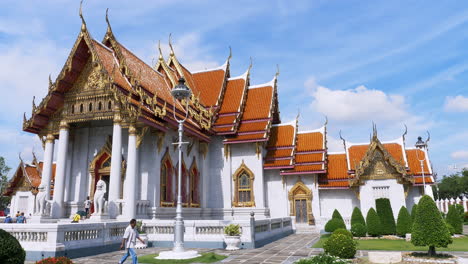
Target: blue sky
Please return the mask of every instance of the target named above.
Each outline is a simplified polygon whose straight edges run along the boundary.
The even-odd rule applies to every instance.
[[[430,153],[435,171],[441,175],[455,172],[448,166],[468,167],[468,64],[468,3],[457,1],[326,1],[181,1],[174,0],[153,1],[84,1],[83,12],[93,38],[101,40],[106,30],[105,9],[110,8],[109,13],[114,32],[120,41],[148,63],[157,58],[156,43],[160,39],[166,52],[168,35],[172,33],[177,57],[193,71],[223,64],[232,46],[231,76],[244,73],[253,57],[251,84],[263,83],[271,80],[279,63],[281,73],[279,80],[280,109],[283,122],[291,121],[300,110],[300,125],[302,129],[318,128],[324,121],[324,115],[328,116],[329,148],[334,151],[340,150],[339,129],[347,140],[354,142],[368,142],[374,120],[382,141],[395,139],[403,133],[405,123],[408,127],[407,146],[413,146],[418,135],[424,135],[426,130],[431,131]],[[36,136],[21,131],[23,111],[30,117],[32,96],[36,96],[36,103],[46,94],[49,73],[54,78],[60,71],[79,32],[78,1],[8,1],[2,1],[0,12],[0,128],[0,155],[6,157],[9,167],[17,167],[19,151],[25,160],[30,160],[33,147],[40,158],[43,150]]]

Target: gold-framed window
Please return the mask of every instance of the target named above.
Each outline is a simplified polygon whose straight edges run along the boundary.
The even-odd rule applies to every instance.
[[[233,204],[233,206],[238,207],[255,207],[254,188],[253,189],[254,183],[254,174],[245,164],[243,160],[242,163],[236,171],[233,176],[234,183],[235,189],[235,194]]]

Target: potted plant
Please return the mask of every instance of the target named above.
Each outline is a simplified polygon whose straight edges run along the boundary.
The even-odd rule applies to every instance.
[[[140,237],[144,242],[145,240],[145,244],[144,244],[140,241],[137,238],[137,244],[136,242],[135,248],[141,249],[142,248],[147,248],[147,246],[148,238],[146,233],[143,227],[143,225],[142,221],[137,221],[136,226],[138,232]]]
[[[224,240],[226,244],[227,245],[226,250],[237,250],[239,249],[239,245],[241,241],[240,238],[240,225],[230,224],[224,228],[225,237],[224,235]]]

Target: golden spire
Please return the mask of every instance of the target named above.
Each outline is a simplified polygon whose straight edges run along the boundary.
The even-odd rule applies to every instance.
[[[165,60],[163,58],[161,46],[160,41],[159,39],[158,44],[159,56],[159,60],[161,61]]]
[[[106,14],[105,18],[107,25],[107,33],[112,33],[112,30],[108,16],[108,14],[109,8],[106,9]]]
[[[171,57],[175,55],[174,50],[172,44],[172,33],[169,34],[169,39],[170,55]]]
[[[80,1],[79,15],[82,21],[82,25],[81,30],[84,31],[86,30],[86,23],[83,16],[82,9],[83,0]]]

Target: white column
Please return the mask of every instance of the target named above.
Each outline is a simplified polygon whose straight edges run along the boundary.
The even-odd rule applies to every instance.
[[[122,156],[121,152],[122,146],[122,135],[121,120],[120,115],[116,114],[114,118],[113,134],[112,139],[112,146],[111,167],[109,187],[109,216],[114,219],[118,214],[118,208],[116,203],[116,200],[120,199],[120,194],[122,189],[121,182],[121,176]]]
[[[53,160],[54,144],[55,138],[52,134],[48,134],[46,138],[45,149],[44,158],[44,162],[42,174],[41,185],[45,186],[46,195],[46,200],[50,200],[50,185],[52,172]]]
[[[135,127],[132,124],[129,128],[128,151],[127,164],[126,177],[124,191],[124,203],[123,214],[124,218],[129,219],[133,219],[136,215],[136,165],[137,157],[136,136],[137,132]]]
[[[467,203],[468,199],[467,197],[463,197],[463,204],[464,212],[467,212],[468,211],[468,207]]]
[[[64,121],[60,122],[59,142],[57,160],[56,173],[54,186],[53,203],[52,218],[61,218],[63,214],[63,205],[65,182],[65,178],[67,155],[68,142],[69,132],[69,128],[68,124]]]

